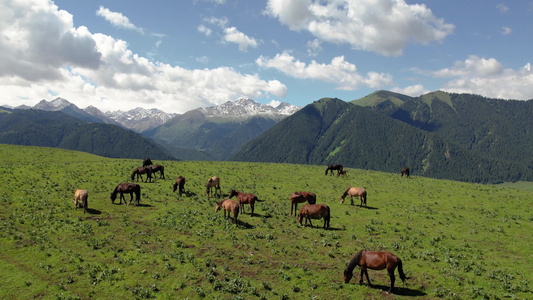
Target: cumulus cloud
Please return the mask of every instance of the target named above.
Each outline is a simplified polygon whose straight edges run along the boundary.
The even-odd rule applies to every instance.
[[[105,8],[102,6],[100,6],[98,11],[96,11],[96,15],[103,17],[105,19],[113,25],[113,26],[137,31],[141,33],[143,33],[143,29],[136,26],[130,22],[128,18],[121,13],[115,12],[110,11],[109,9]]]
[[[409,86],[404,88],[396,87],[391,89],[391,91],[402,94],[414,97],[418,97],[419,96],[430,92],[430,91],[424,88],[423,85],[417,84],[415,85]]]
[[[264,13],[278,19],[283,24],[296,31],[306,30],[322,41],[339,44],[349,44],[355,49],[370,51],[389,56],[396,56],[400,55],[408,42],[416,42],[422,44],[428,44],[432,42],[439,42],[454,31],[454,25],[445,23],[445,21],[434,16],[431,10],[422,4],[407,5],[404,0],[299,0],[269,0]]]
[[[242,74],[229,67],[221,67],[213,69],[190,70],[177,66],[152,61],[131,51],[126,42],[103,34],[93,34],[85,27],[73,28],[72,15],[58,8],[53,2],[46,0],[35,0],[31,1],[13,1],[8,5],[0,1],[0,10],[5,18],[0,19],[0,52],[0,92],[4,103],[14,106],[23,104],[32,105],[42,99],[59,96],[64,98],[83,108],[89,105],[93,105],[103,110],[129,109],[141,106],[157,107],[166,111],[182,113],[200,106],[216,105],[240,97],[260,98],[270,95],[285,97],[287,92],[286,86],[276,80],[264,81],[256,74]]]
[[[444,85],[442,89],[450,92],[479,94],[488,97],[507,99],[518,99],[520,100],[533,99],[533,73],[531,72],[530,63],[528,63],[522,68],[515,70],[503,67],[500,62],[493,58],[486,59],[475,56],[471,56],[464,61],[457,61],[453,67],[443,69],[429,73],[436,77],[452,79]]]
[[[512,31],[512,29],[508,27],[504,27],[506,26],[502,27],[502,35],[507,35],[511,33]]]
[[[312,79],[335,84],[337,89],[342,90],[354,90],[362,86],[367,86],[373,88],[379,88],[393,83],[392,76],[388,74],[369,72],[365,77],[357,73],[357,69],[355,65],[345,61],[344,56],[334,57],[330,64],[322,64],[313,60],[308,64],[295,59],[288,51],[277,55],[273,58],[269,58],[261,56],[256,60],[256,64],[262,67],[276,69],[290,76],[300,79]]]
[[[233,43],[238,45],[238,49],[243,52],[247,52],[248,47],[257,48],[262,41],[256,39],[248,36],[239,30],[235,27],[228,27],[229,20],[225,17],[221,18],[211,17],[209,18],[204,18],[202,22],[209,24],[214,25],[222,30],[220,34],[222,37],[222,42],[227,43]],[[209,37],[213,34],[213,30],[204,24],[198,25],[198,31]]]

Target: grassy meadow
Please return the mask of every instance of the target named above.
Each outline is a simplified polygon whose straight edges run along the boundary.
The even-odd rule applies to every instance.
[[[142,164],[142,160],[110,159],[79,152],[47,148],[0,145],[2,175],[0,179],[0,299],[148,299],[437,299],[533,299],[533,191],[425,178],[412,174],[411,179],[401,178],[398,174],[350,169],[346,178],[324,175],[325,166],[260,163],[153,161],[165,166],[166,179],[158,179],[151,183],[141,183],[142,197],[140,206],[111,204],[110,194],[119,182],[130,182],[131,171]],[[385,270],[368,272],[374,286],[359,285],[359,268],[354,269],[354,277],[349,284],[343,284],[343,270],[355,253],[362,249],[389,251],[401,258],[408,279],[404,285],[397,276],[395,294],[386,294],[390,282]],[[261,202],[256,203],[254,218],[247,212],[240,214],[238,226],[214,211],[216,199],[205,197],[205,183],[210,176],[220,176],[223,195],[227,196],[231,189],[256,194]],[[317,203],[324,203],[331,207],[331,229],[322,229],[323,220],[312,220],[315,228],[298,226],[296,218],[290,216],[289,194],[302,190],[317,193]],[[339,203],[339,198],[348,186],[364,187],[368,193],[368,208]],[[89,191],[89,210],[74,209],[73,196],[76,187]],[[179,174],[186,178],[186,196],[172,192],[172,184]]]

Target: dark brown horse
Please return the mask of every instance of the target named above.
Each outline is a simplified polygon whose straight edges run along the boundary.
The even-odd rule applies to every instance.
[[[152,169],[149,167],[139,167],[135,169],[134,170],[131,175],[131,178],[132,182],[135,178],[136,175],[137,177],[137,183],[139,179],[139,177],[141,178],[141,182],[143,182],[143,179],[142,174],[146,174],[147,176],[146,181],[147,183],[149,179],[151,183],[152,177]]]
[[[292,217],[293,213],[293,209],[294,211],[294,216],[296,216],[297,212],[297,207],[298,203],[303,203],[307,201],[310,204],[315,204],[316,202],[316,196],[315,194],[310,192],[301,191],[299,192],[293,192],[290,197],[291,207],[291,212],[290,214]]]
[[[362,207],[364,202],[365,207],[366,205],[367,207],[367,200],[366,202],[367,197],[367,193],[365,189],[364,188],[354,187],[350,187],[346,189],[346,190],[340,198],[340,204],[344,203],[345,197],[349,195],[351,198],[351,205],[354,205],[353,198],[354,196],[358,196],[360,199],[360,206]]]
[[[140,204],[141,194],[141,192],[140,185],[133,183],[121,183],[116,186],[116,187],[112,193],[110,198],[112,203],[116,200],[117,194],[120,193],[119,204],[121,204],[123,199],[125,204],[126,204],[125,198],[124,198],[124,194],[130,194],[131,197],[129,203],[127,203],[128,205],[132,203],[133,198],[133,194],[135,194],[136,198],[137,205]]]
[[[176,181],[173,186],[173,192],[175,192],[178,188],[179,186],[179,194],[180,196],[185,192],[184,187],[186,181],[185,178],[180,175],[176,180]]]
[[[367,269],[378,270],[387,269],[390,279],[390,288],[387,293],[389,293],[394,289],[395,277],[394,272],[397,266],[401,280],[405,283],[407,278],[403,271],[402,260],[393,254],[388,252],[384,252],[361,250],[353,257],[344,271],[344,283],[348,283],[353,276],[353,271],[356,266],[360,266],[361,268],[359,285],[363,283],[363,274],[366,275],[367,282],[371,286],[368,274]]]
[[[338,176],[343,169],[343,166],[339,164],[329,164],[325,172],[325,175],[327,175],[329,171],[331,171],[331,175],[334,175],[334,170],[337,170],[337,174]]]
[[[154,175],[155,177],[155,173],[160,172],[160,179],[165,179],[164,168],[164,166],[157,164],[159,165],[150,165],[149,167]]]
[[[404,167],[401,172],[401,176],[402,178],[405,173],[406,177],[406,178],[410,178],[410,171],[408,167]]]
[[[233,201],[229,199],[225,199],[221,201],[219,201],[216,205],[215,212],[218,212],[222,207],[224,210],[224,218],[226,218],[226,213],[227,211],[227,216],[230,217],[230,213],[233,213],[233,221],[236,225],[238,221],[237,219],[239,212],[239,204],[237,201]]]
[[[147,167],[153,164],[150,158],[145,158],[143,161],[143,167]]]
[[[229,194],[228,198],[232,198],[233,196],[237,196],[236,197],[239,202],[240,206],[240,210],[241,210],[243,214],[245,211],[244,205],[249,203],[251,210],[251,216],[253,216],[254,210],[254,205],[256,200],[257,202],[258,198],[254,195],[249,193],[245,193],[239,192],[235,190],[231,190]]]
[[[221,197],[221,195],[220,180],[217,176],[213,176],[207,181],[206,186],[206,196],[209,197],[211,193],[212,196],[212,188],[215,188],[215,198],[217,195],[217,190],[220,194]]]
[[[305,204],[300,210],[298,217],[298,222],[301,227],[302,223],[302,220],[305,219],[305,226],[307,226],[307,221],[313,227],[311,222],[311,218],[316,219],[324,218],[324,228],[330,228],[330,209],[327,205],[323,204]]]
[[[82,207],[84,208],[84,213],[88,212],[87,211],[88,205],[88,192],[85,190],[80,189],[76,189],[75,191],[74,198],[75,209],[79,208],[78,207],[78,204]]]

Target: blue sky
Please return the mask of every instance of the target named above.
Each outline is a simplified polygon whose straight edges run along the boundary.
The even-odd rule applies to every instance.
[[[414,96],[437,90],[477,94],[492,98],[533,100],[533,74],[530,67],[533,53],[533,1],[443,0],[205,0],[155,1],[127,0],[94,1],[0,0],[0,103],[12,106],[35,105],[38,101],[62,97],[82,108],[92,105],[104,111],[127,110],[137,107],[158,108],[167,112],[182,113],[203,106],[213,106],[244,96],[268,105],[283,102],[304,106],[323,97],[335,97],[348,101],[363,97],[377,90],[384,89]]]

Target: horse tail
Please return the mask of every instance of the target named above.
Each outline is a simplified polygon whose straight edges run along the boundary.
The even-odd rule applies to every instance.
[[[88,205],[88,193],[85,193],[84,197],[83,197],[84,213],[88,212],[87,211]]]
[[[237,217],[238,219],[239,211],[239,206],[236,206],[234,212],[234,222],[236,225],[238,221]]]
[[[178,184],[176,181],[173,185],[173,192],[175,192],[178,186]]]
[[[327,220],[327,226],[329,229],[330,225],[330,207],[328,206],[326,206],[327,210],[326,218]]]
[[[398,270],[400,277],[400,278],[405,284],[405,280],[408,279],[404,273],[403,270],[403,264],[401,259],[399,258],[397,258],[398,262]]]

